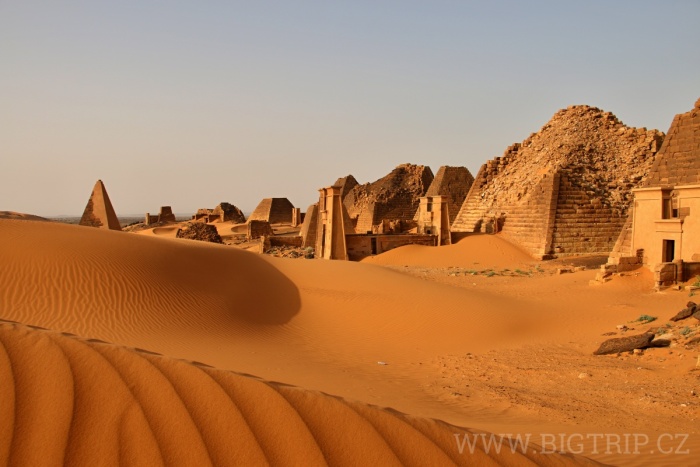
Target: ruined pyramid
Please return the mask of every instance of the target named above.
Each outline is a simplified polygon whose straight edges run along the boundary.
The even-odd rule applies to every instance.
[[[408,164],[400,164],[387,175],[374,182],[361,185],[357,184],[343,195],[343,203],[352,222],[355,232],[362,233],[371,232],[374,226],[380,225],[384,221],[403,221],[407,223],[411,223],[418,208],[420,197],[424,196],[434,178],[432,171],[428,166]],[[352,180],[345,176],[345,180],[339,179],[336,183],[343,182],[343,187]]]
[[[647,177],[665,135],[661,131],[628,127],[611,113],[594,107],[579,105],[560,110],[538,132],[508,148],[502,156],[489,161],[482,166],[452,226],[452,232],[501,232],[537,258],[591,254],[606,255],[610,253],[627,219],[632,200],[632,189],[639,186]]]
[[[103,228],[113,230],[121,230],[120,224],[103,183],[101,180],[97,180],[84,211],[79,225]]]

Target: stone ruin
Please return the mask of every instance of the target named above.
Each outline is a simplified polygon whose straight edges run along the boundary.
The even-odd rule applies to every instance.
[[[349,175],[337,179],[333,186],[338,186],[340,189],[340,194],[341,200],[345,200],[345,199],[355,186],[359,185],[359,184],[353,175]]]
[[[521,143],[517,143],[508,148],[502,156],[489,161],[482,166],[452,226],[452,232],[501,232],[536,257],[545,258],[558,255],[609,254],[625,224],[632,199],[632,189],[640,185],[648,175],[656,153],[664,140],[664,134],[658,131],[627,127],[611,113],[590,106],[571,106],[557,112],[548,123]]]
[[[604,279],[614,272],[621,272],[645,265],[654,271],[656,288],[677,284],[700,275],[700,166],[700,98],[691,111],[675,116],[647,177],[641,187],[634,190],[634,202],[632,213],[619,236],[607,264],[602,267],[599,279]]]
[[[193,221],[214,222],[226,222],[230,221],[236,224],[241,224],[246,222],[245,216],[239,208],[227,202],[222,202],[213,209],[203,208],[198,210],[192,218]]]
[[[675,116],[668,131],[667,136],[651,169],[650,175],[642,186],[675,186],[700,184],[700,99],[698,99],[691,111]]]
[[[111,202],[104,185],[102,181],[98,180],[94,186],[93,190],[80,220],[79,225],[88,226],[121,231],[121,226]]]
[[[424,196],[431,197],[441,196],[447,204],[450,226],[454,221],[474,181],[474,177],[466,167],[462,167],[442,166],[438,171]],[[418,220],[419,213],[416,212],[414,219]]]
[[[401,164],[384,177],[374,182],[361,185],[357,184],[347,191],[343,189],[355,180],[351,175],[339,180],[340,184],[341,198],[354,227],[354,232],[363,233],[377,231],[378,226],[383,226],[383,221],[401,221],[402,228],[407,230],[415,226],[414,217],[418,209],[420,197],[424,196],[434,178],[433,174],[430,168],[426,166],[409,164]]]
[[[264,198],[258,205],[250,216],[249,220],[265,221],[271,224],[293,224],[294,207],[290,201],[286,198]]]
[[[247,239],[248,241],[262,237],[272,236],[274,233],[270,223],[266,221],[256,220],[249,219],[247,226]]]
[[[188,222],[177,231],[176,238],[181,238],[222,244],[223,242],[215,226],[200,222]]]
[[[148,226],[155,224],[176,223],[176,218],[172,211],[171,206],[161,206],[158,216],[146,213],[145,217],[144,224]]]
[[[309,206],[304,217],[300,232],[300,236],[302,237],[302,247],[306,248],[310,247],[315,249],[317,235],[318,217],[318,203],[315,203]]]

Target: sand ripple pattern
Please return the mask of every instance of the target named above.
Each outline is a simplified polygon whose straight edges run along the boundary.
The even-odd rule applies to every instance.
[[[0,323],[0,465],[193,465],[306,465],[571,465],[591,463],[585,459],[559,455],[546,456],[506,452],[496,456],[478,450],[471,454],[459,454],[453,434],[469,432],[434,420],[414,418],[396,412],[213,368],[201,364],[168,358],[151,353],[7,322]]]
[[[118,337],[151,334],[170,329],[241,329],[258,324],[283,324],[298,312],[300,300],[296,286],[257,255],[231,248],[199,242],[168,241],[125,233],[69,225],[0,219],[0,318],[114,340]]]

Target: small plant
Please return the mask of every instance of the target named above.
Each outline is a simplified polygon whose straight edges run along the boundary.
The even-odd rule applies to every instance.
[[[492,271],[489,271],[485,273],[486,277],[492,277],[496,275],[496,272],[491,270]]]
[[[693,287],[700,287],[700,276],[698,276],[697,275],[696,280],[693,284],[690,285]],[[691,289],[689,293],[689,297],[693,297],[695,294],[695,290],[693,289]]]
[[[684,336],[685,336],[692,333],[693,331],[690,327],[686,326],[680,330],[679,333]]]
[[[635,322],[639,322],[642,324],[647,324],[656,320],[658,318],[646,314],[642,314]]]
[[[530,272],[528,271],[523,271],[519,269],[517,269],[516,268],[515,273],[522,275],[530,275]]]

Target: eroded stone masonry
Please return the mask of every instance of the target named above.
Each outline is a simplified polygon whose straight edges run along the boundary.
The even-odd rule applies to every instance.
[[[373,227],[383,225],[384,221],[391,222],[398,222],[407,227],[415,226],[414,217],[418,209],[420,197],[424,196],[434,178],[433,174],[430,168],[426,166],[409,164],[402,164],[393,169],[388,175],[374,182],[355,186],[343,195],[343,186],[347,184],[351,176],[340,180],[335,183],[345,180],[341,187],[341,198],[354,227],[354,231],[358,233],[373,232]]]
[[[452,232],[501,232],[536,257],[547,257],[552,255],[607,254],[611,251],[626,221],[632,198],[632,189],[639,186],[646,178],[665,136],[660,131],[627,127],[611,113],[590,106],[571,106],[557,112],[548,123],[521,143],[517,143],[508,148],[502,156],[489,161],[482,166],[452,226]]]
[[[642,187],[633,190],[634,200],[632,212],[625,227],[620,235],[603,273],[628,270],[643,264],[654,271],[656,286],[662,287],[685,281],[700,274],[700,98],[693,109],[674,118],[649,174]]]

